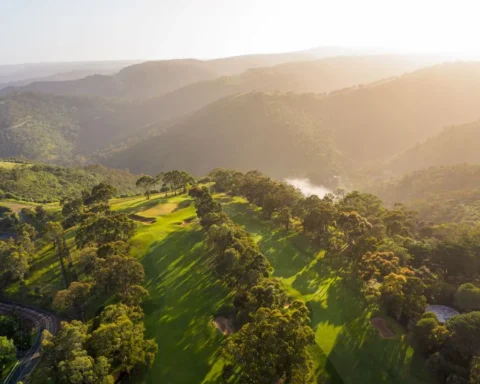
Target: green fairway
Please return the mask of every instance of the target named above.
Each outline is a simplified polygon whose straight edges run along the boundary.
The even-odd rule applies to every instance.
[[[137,234],[133,240],[132,255],[140,258],[145,269],[146,277],[145,285],[151,295],[144,301],[145,322],[148,337],[155,337],[159,350],[153,368],[142,377],[133,378],[135,382],[150,383],[216,383],[223,366],[222,360],[219,355],[219,350],[224,337],[212,324],[214,314],[223,306],[231,303],[232,299],[227,288],[223,286],[211,270],[203,244],[204,236],[199,225],[195,223],[188,224],[184,221],[195,215],[195,209],[188,203],[185,195],[166,199],[162,196],[158,195],[147,201],[144,197],[129,199],[119,199],[113,203],[113,209],[127,212],[142,216],[146,211],[155,209],[158,214],[156,223],[150,224],[138,223]],[[164,215],[165,210],[171,210],[175,211]],[[161,204],[168,205],[163,211]]]
[[[301,234],[291,231],[287,233],[283,228],[274,228],[271,222],[262,220],[259,216],[258,210],[251,208],[245,200],[238,198],[228,199],[220,196],[224,209],[235,222],[246,227],[259,243],[260,247],[275,269],[274,275],[283,281],[290,295],[300,298],[306,301],[312,312],[312,325],[316,333],[316,345],[310,350],[315,359],[316,376],[319,383],[324,382],[325,375],[330,376],[329,383],[417,383],[428,382],[428,376],[424,368],[422,359],[413,355],[413,350],[404,339],[401,327],[395,324],[394,331],[398,334],[395,339],[382,339],[369,321],[375,309],[366,304],[358,289],[352,284],[339,279],[328,265],[323,252],[313,247]]]
[[[213,317],[221,308],[233,304],[232,292],[218,280],[208,262],[208,255],[203,245],[204,235],[199,224],[191,219],[197,217],[192,202],[186,195],[165,198],[164,194],[157,194],[147,201],[143,196],[112,200],[112,210],[137,217],[137,233],[132,242],[132,255],[142,262],[146,275],[145,285],[151,295],[143,303],[148,337],[155,338],[159,349],[153,368],[141,376],[132,376],[133,383],[219,383],[223,364],[220,349],[224,337],[212,324]],[[237,224],[244,225],[257,241],[274,268],[274,275],[282,280],[289,295],[304,300],[312,312],[312,324],[316,333],[316,344],[309,349],[315,363],[316,383],[421,383],[427,381],[422,359],[413,356],[413,351],[403,339],[403,330],[391,320],[397,339],[381,339],[369,320],[375,309],[365,304],[357,288],[339,278],[328,264],[323,251],[314,246],[300,233],[277,228],[269,221],[261,219],[259,210],[253,208],[241,198],[230,198],[220,195],[218,199],[222,202],[225,210]],[[63,288],[59,264],[51,244],[45,244],[33,264],[31,274],[23,286],[17,283],[9,287],[7,296],[47,307],[56,291]],[[67,241],[74,251],[74,231],[68,231]],[[141,217],[155,217],[154,223],[142,223]],[[39,288],[38,295],[34,294],[35,288]]]

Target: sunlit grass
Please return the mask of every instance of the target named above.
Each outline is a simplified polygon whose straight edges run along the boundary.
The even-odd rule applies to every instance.
[[[122,199],[114,202],[113,209],[125,211],[139,215],[152,216],[152,209],[157,210],[156,222],[152,224],[138,224],[137,233],[132,242],[132,256],[139,258],[145,269],[146,277],[145,286],[151,295],[144,301],[145,322],[148,337],[154,337],[158,344],[159,351],[152,369],[140,377],[133,378],[133,382],[152,383],[217,383],[223,367],[220,349],[224,337],[214,327],[212,322],[215,314],[222,306],[232,303],[231,291],[219,281],[212,271],[203,243],[204,235],[197,223],[186,224],[185,220],[195,216],[195,211],[186,195],[166,199],[163,194],[153,196],[149,201],[144,198]],[[161,204],[168,206],[162,210]],[[166,209],[171,213],[165,214]]]
[[[7,169],[12,169],[22,164],[14,162],[2,161],[0,161],[0,168]]]
[[[378,332],[370,323],[370,317],[379,313],[378,308],[368,305],[354,282],[342,279],[334,268],[330,266],[328,258],[320,247],[316,247],[298,231],[286,232],[283,228],[275,227],[270,220],[263,220],[258,209],[252,207],[243,199],[237,197],[224,200],[224,209],[236,223],[242,225],[254,236],[263,252],[274,268],[274,276],[279,278],[285,285],[286,290],[291,297],[304,300],[311,311],[316,345],[309,350],[315,360],[315,374],[318,382],[342,383],[417,383],[428,382],[428,377],[421,358],[413,355],[413,350],[404,339],[402,328],[391,317],[387,320],[398,337],[392,340],[383,339],[378,336]]]
[[[131,381],[137,383],[220,383],[223,360],[220,354],[223,337],[212,325],[213,317],[221,308],[233,304],[232,292],[214,275],[204,243],[204,234],[198,222],[189,220],[196,217],[192,201],[185,195],[165,198],[164,194],[156,194],[149,201],[142,196],[112,200],[113,211],[157,218],[155,223],[149,224],[137,223],[137,232],[132,242],[132,256],[138,258],[144,267],[146,276],[145,285],[151,295],[143,303],[147,336],[155,339],[159,347],[159,352],[151,370],[141,375],[133,375]],[[315,376],[318,383],[420,383],[425,373],[422,360],[413,355],[413,351],[403,339],[401,327],[389,318],[390,327],[400,336],[392,340],[381,339],[368,320],[377,309],[366,305],[356,286],[342,280],[328,263],[328,256],[300,233],[275,227],[270,220],[262,220],[259,209],[251,207],[242,199],[217,195],[227,212],[236,223],[243,225],[254,237],[274,268],[274,276],[280,279],[290,297],[304,300],[311,311],[316,343],[309,351],[315,362]],[[30,302],[47,307],[56,291],[63,288],[61,272],[52,244],[44,244],[34,261],[32,270],[23,287],[18,283],[11,286],[6,294],[12,297],[20,297],[22,289],[29,292]],[[74,231],[69,231],[67,243],[74,249]],[[39,289],[43,300],[32,294],[35,288]],[[100,299],[92,305],[97,309],[104,303]]]

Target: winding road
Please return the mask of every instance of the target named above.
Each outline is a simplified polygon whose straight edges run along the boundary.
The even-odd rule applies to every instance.
[[[38,330],[38,334],[36,339],[32,346],[14,367],[9,374],[3,383],[4,384],[12,384],[17,383],[20,381],[26,383],[28,379],[36,367],[40,359],[39,351],[41,343],[41,334],[45,329],[54,334],[57,332],[60,322],[59,318],[48,312],[36,308],[5,301],[0,301],[0,313],[6,313],[14,311],[19,316],[32,322]]]

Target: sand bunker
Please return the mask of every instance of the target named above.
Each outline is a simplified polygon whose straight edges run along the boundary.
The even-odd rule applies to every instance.
[[[233,333],[234,333],[233,320],[232,318],[221,316],[217,316],[213,321],[214,326],[219,330],[225,335],[229,335]]]
[[[178,222],[178,226],[179,225],[183,227],[187,226],[193,222],[194,220],[195,222],[196,217],[191,217],[186,219],[182,222]]]
[[[384,318],[379,317],[375,317],[370,319],[371,324],[378,330],[379,334],[382,338],[391,338],[395,337],[395,336],[394,332],[389,329],[386,322]]]
[[[138,212],[139,215],[147,217],[153,217],[158,216],[167,215],[171,213],[178,207],[178,203],[161,203],[157,205],[144,211]]]
[[[156,218],[140,216],[135,214],[131,214],[131,215],[127,216],[132,220],[143,223],[144,224],[152,224],[156,222]]]

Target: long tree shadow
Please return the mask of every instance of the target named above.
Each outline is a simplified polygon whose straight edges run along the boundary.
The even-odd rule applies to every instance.
[[[315,258],[320,249],[313,247],[307,239],[300,233],[292,231],[286,231],[282,228],[277,228],[273,226],[271,221],[261,218],[256,210],[250,207],[248,203],[240,202],[233,202],[223,206],[225,210],[236,224],[241,225],[256,238],[259,238],[258,245],[272,265],[274,269],[274,275],[278,277],[288,278],[297,274]]]
[[[359,293],[352,291],[344,281],[340,279],[332,279],[325,293],[321,292],[311,300],[307,304],[311,311],[312,315],[312,326],[315,330],[319,324],[324,324],[338,326],[342,326],[354,320],[368,312],[369,308]]]
[[[403,383],[422,383],[429,382],[428,376],[425,370],[421,368],[414,371],[410,369],[412,362],[408,344],[400,340],[388,340],[380,337],[376,329],[372,327],[367,318],[360,317],[356,320],[351,322],[341,330],[328,357],[339,373],[345,383]]]
[[[163,204],[168,202],[168,198],[162,197],[156,197],[158,198],[153,198],[149,200],[140,201],[140,202],[136,201],[132,202],[128,207],[122,208],[122,213],[129,214],[134,213],[152,208],[157,205],[159,204]]]
[[[316,331],[317,338],[322,346],[322,341],[326,344],[333,341],[328,357],[331,367],[325,366],[327,370],[334,369],[346,384],[353,383],[357,384],[366,383],[424,383],[429,381],[428,375],[418,357],[412,357],[412,351],[409,346],[400,336],[395,339],[384,339],[379,336],[378,332],[370,323],[372,308],[363,298],[355,281],[337,279],[330,284],[325,296],[309,301],[308,305],[312,313],[312,325]],[[332,329],[336,329],[335,333]]]
[[[169,234],[163,239],[153,243],[141,261],[144,266],[146,275],[146,286],[151,296],[144,302],[145,322],[147,329],[147,336],[155,338],[159,346],[159,351],[153,368],[138,382],[155,383],[161,382],[182,383],[190,383],[197,382],[199,377],[204,377],[211,369],[218,357],[219,349],[224,337],[212,325],[213,316],[227,302],[231,301],[230,290],[221,283],[211,270],[207,253],[203,245],[203,232],[191,230],[179,230]]]

